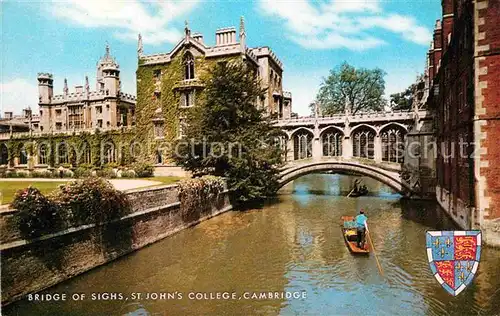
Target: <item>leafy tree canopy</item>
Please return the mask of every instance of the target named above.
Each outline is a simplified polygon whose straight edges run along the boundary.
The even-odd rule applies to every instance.
[[[412,108],[413,98],[413,93],[415,88],[415,84],[412,84],[406,89],[402,92],[393,94],[390,95],[390,105],[393,110],[409,110]]]
[[[226,177],[229,189],[233,192],[236,201],[241,202],[261,200],[275,194],[278,187],[278,178],[279,168],[282,162],[282,151],[272,143],[280,131],[272,125],[271,119],[264,111],[256,107],[256,101],[264,95],[259,82],[254,71],[241,62],[231,62],[216,64],[212,69],[204,90],[204,98],[188,115],[189,124],[183,139],[179,140],[172,156],[175,161],[196,176],[211,175]]]
[[[386,101],[383,97],[385,86],[384,76],[385,72],[378,68],[372,69],[356,68],[345,62],[330,72],[330,75],[324,79],[316,98],[320,110],[322,115],[329,115],[345,113],[347,103],[348,107],[348,111],[352,114],[362,111],[378,111],[383,110]],[[311,107],[314,112],[314,104]]]

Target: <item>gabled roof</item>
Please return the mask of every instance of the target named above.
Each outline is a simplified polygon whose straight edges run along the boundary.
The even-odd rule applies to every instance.
[[[208,58],[213,57],[240,54],[242,53],[241,43],[237,42],[223,45],[208,46],[188,35],[179,41],[170,52],[150,55],[143,55],[139,57],[143,65],[148,65],[166,63],[170,62],[171,60],[184,46],[189,45],[193,47]],[[245,47],[245,51],[244,53],[247,58],[258,64],[257,58],[252,49]]]

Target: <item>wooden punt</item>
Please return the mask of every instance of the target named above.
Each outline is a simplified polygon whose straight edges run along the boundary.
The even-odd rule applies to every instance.
[[[366,240],[365,241],[364,249],[357,247],[357,231],[353,216],[342,216],[341,219],[342,223],[341,228],[343,237],[348,248],[351,253],[356,254],[369,254],[370,250],[368,244]]]

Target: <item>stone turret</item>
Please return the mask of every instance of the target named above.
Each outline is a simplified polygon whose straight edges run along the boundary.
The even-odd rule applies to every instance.
[[[108,96],[117,96],[119,92],[120,83],[119,74],[120,73],[119,66],[116,62],[114,58],[110,54],[110,48],[107,44],[105,54],[98,63],[97,72],[97,90],[103,92]]]
[[[43,104],[47,104],[51,103],[53,95],[53,75],[49,73],[38,73],[38,77],[37,78],[38,82],[39,96],[39,103]]]

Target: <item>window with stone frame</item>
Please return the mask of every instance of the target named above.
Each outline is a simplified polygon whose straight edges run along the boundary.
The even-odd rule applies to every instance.
[[[357,129],[353,135],[353,156],[363,158],[374,159],[374,145],[375,131],[367,127],[362,127]]]
[[[102,145],[101,150],[102,155],[101,157],[102,161],[104,164],[109,163],[115,163],[117,160],[117,152],[115,144],[112,141],[108,140]]]
[[[181,92],[180,101],[180,107],[191,107],[195,106],[196,91],[194,90],[189,90],[187,91],[183,91]]]
[[[41,144],[38,148],[38,164],[44,165],[48,164],[48,156],[49,150],[47,145],[45,144]]]
[[[22,143],[20,146],[19,155],[19,159],[18,164],[21,165],[26,165],[28,162],[28,155],[25,147]]]
[[[195,68],[194,59],[193,55],[189,52],[185,52],[187,53],[184,56],[184,79],[187,80],[195,79]]]
[[[159,120],[153,122],[154,124],[154,134],[155,138],[163,138],[164,136],[164,122]]]
[[[73,106],[68,106],[68,125],[69,129],[80,129],[84,127],[83,114],[83,105],[71,105]]]
[[[66,164],[69,162],[68,151],[68,147],[66,143],[64,142],[60,142],[62,143],[59,143],[56,149],[57,149],[57,162],[60,164]]]

